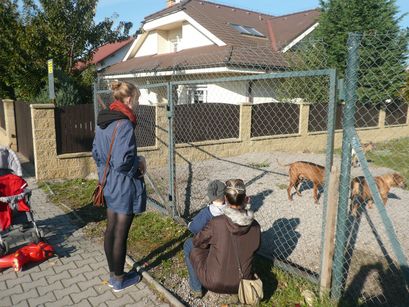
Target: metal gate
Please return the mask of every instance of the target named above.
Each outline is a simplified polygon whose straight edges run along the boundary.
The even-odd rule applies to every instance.
[[[327,191],[322,191],[323,196],[315,206],[311,187],[301,183],[303,197],[289,202],[286,189],[289,183],[288,166],[281,166],[296,161],[311,161],[326,168],[324,182],[328,182],[333,156],[336,108],[336,70],[309,70],[210,79],[178,81],[169,83],[170,132],[173,141],[170,145],[170,161],[174,168],[174,176],[170,176],[171,196],[178,215],[188,221],[208,203],[207,186],[212,179],[226,180],[236,178],[244,179],[248,194],[251,198],[251,207],[262,229],[262,241],[259,253],[273,260],[275,264],[287,270],[306,277],[314,282],[318,282],[320,273],[322,230],[325,222],[322,217],[326,215]],[[200,97],[192,97],[193,88]],[[245,93],[246,101],[237,93]],[[316,104],[321,108],[310,108]]]
[[[19,101],[15,101],[14,106],[15,110],[16,126],[17,150],[24,156],[32,163],[34,163],[33,135],[32,134],[32,124],[30,104],[25,102]]]

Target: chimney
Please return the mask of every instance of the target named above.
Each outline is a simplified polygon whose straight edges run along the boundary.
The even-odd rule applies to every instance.
[[[174,5],[175,4],[180,2],[180,0],[167,0],[167,7],[170,7]]]

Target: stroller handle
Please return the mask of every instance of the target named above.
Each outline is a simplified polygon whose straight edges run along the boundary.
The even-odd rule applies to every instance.
[[[19,194],[15,195],[9,196],[0,197],[0,202],[7,203],[11,206],[12,209],[14,209],[18,201],[23,199],[27,196],[31,196],[32,191],[28,188],[24,188],[23,192]]]

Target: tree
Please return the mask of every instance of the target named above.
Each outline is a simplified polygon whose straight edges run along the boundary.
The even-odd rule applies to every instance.
[[[65,75],[64,78],[72,79],[69,83],[79,86],[83,84],[81,77],[73,68],[76,61],[86,62],[90,59],[97,48],[104,44],[127,38],[133,23],[121,22],[117,27],[113,29],[113,19],[107,18],[102,22],[95,24],[94,19],[97,0],[41,0],[37,1],[29,0],[18,1],[14,0],[6,0],[1,4],[0,8],[7,8],[13,13],[7,22],[16,24],[15,26],[4,39],[8,44],[14,45],[13,52],[6,51],[8,62],[4,57],[0,58],[0,66],[4,66],[8,76],[4,84],[13,87],[15,96],[29,99],[38,95],[46,85],[47,79],[47,60],[52,58],[56,69]],[[18,2],[22,2],[22,7],[18,7]]]
[[[405,75],[404,71],[407,54],[408,38],[408,30],[400,30],[398,23],[403,16],[397,17],[398,11],[395,0],[320,0],[321,13],[318,27],[315,34],[317,38],[322,39],[327,47],[328,66],[336,68],[340,77],[344,75],[347,62],[347,40],[349,31],[363,33],[359,51],[360,62],[358,80],[358,98],[360,102],[377,104],[382,103],[389,98],[396,98],[405,80]]]
[[[0,2],[0,74],[0,97],[5,98],[10,98],[14,97],[13,85],[9,77],[9,73],[13,70],[13,63],[11,63],[11,56],[14,52],[18,53],[18,50],[14,44],[14,36],[16,31],[19,26],[18,19],[18,11],[17,0],[5,0]]]

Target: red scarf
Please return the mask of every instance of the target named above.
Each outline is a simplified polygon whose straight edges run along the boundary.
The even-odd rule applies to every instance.
[[[123,103],[117,100],[110,105],[110,110],[118,111],[127,116],[130,121],[135,125],[136,125],[136,116],[132,110],[127,106]]]

